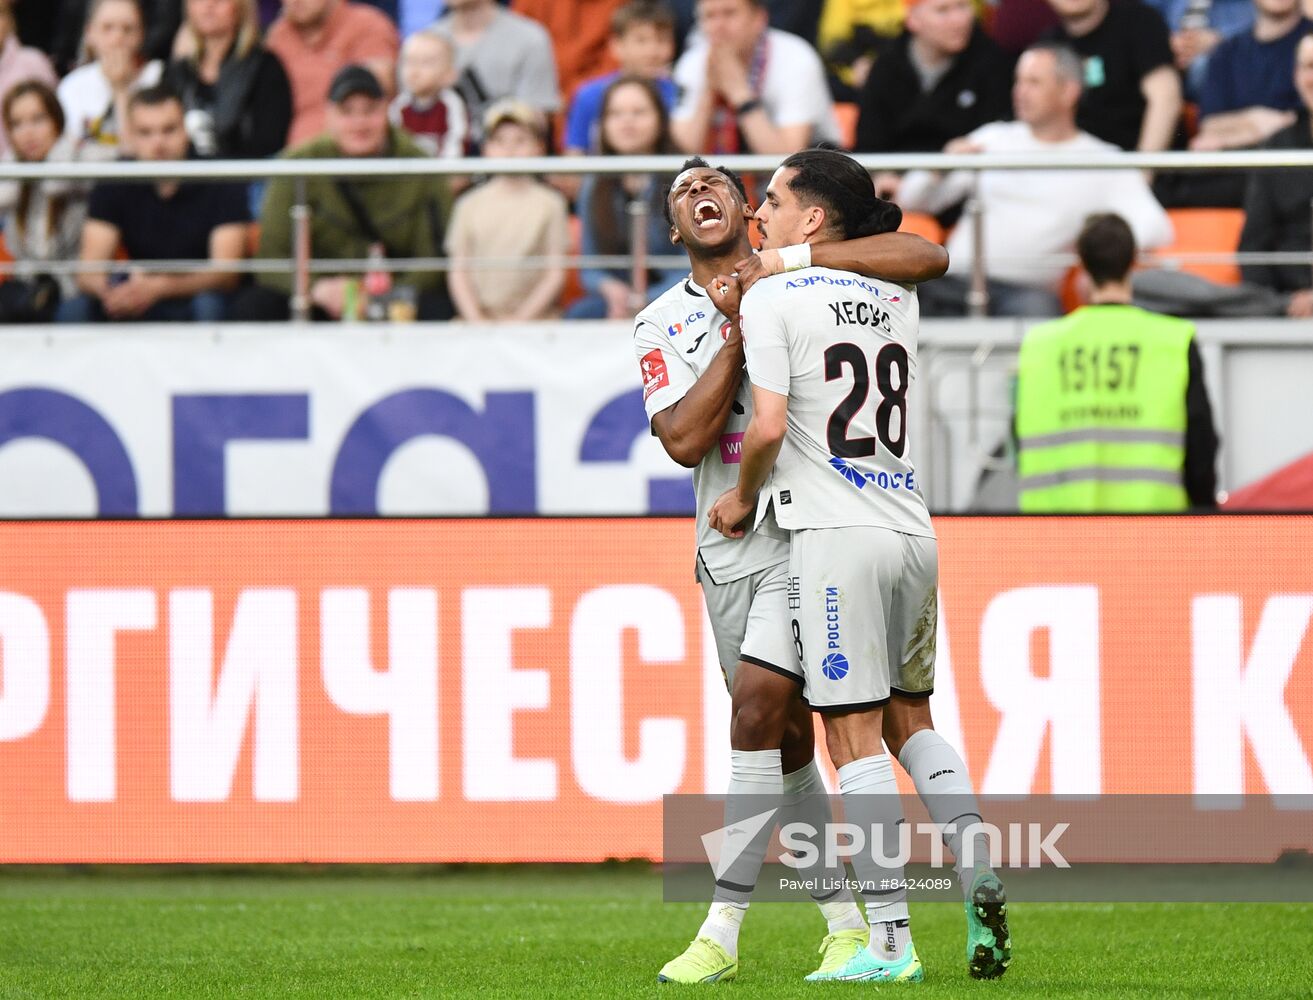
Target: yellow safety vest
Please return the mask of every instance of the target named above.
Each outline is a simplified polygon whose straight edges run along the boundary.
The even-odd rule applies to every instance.
[[[1020,348],[1015,427],[1019,443],[1020,507],[1023,512],[1153,512],[1188,510],[1189,500],[1183,485],[1189,345],[1195,328],[1187,321],[1151,313],[1131,305],[1084,306],[1064,318],[1038,325],[1027,332]]]

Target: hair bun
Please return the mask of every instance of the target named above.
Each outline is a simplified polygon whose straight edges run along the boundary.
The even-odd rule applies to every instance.
[[[903,215],[901,208],[893,202],[875,198],[875,204],[871,209],[858,227],[856,235],[865,236],[896,231],[900,226]]]

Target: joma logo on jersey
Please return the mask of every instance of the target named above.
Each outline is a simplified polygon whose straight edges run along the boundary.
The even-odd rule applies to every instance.
[[[910,471],[905,474],[900,472],[863,472],[842,458],[831,457],[829,464],[857,489],[862,490],[869,483],[885,490],[915,490],[914,472]]]
[[[668,326],[667,330],[669,337],[674,337],[681,333],[685,327],[690,325],[696,321],[705,318],[705,312],[699,311],[689,315],[684,321],[675,323]]]

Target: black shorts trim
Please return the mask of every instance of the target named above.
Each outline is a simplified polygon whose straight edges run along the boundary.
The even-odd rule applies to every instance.
[[[896,695],[902,698],[912,700],[917,700],[930,697],[933,693],[933,687],[924,691],[914,692],[910,692],[891,687],[891,695]]]
[[[835,705],[821,705],[811,704],[812,710],[823,714],[838,713],[844,713],[878,707],[882,707],[888,703],[890,699],[886,698],[867,702]]]
[[[714,883],[717,887],[731,891],[752,894],[755,890],[755,885],[744,885],[732,882],[722,879],[717,879]]]
[[[741,662],[749,663],[771,672],[787,678],[796,682],[800,688],[804,686],[804,678],[798,674],[781,667],[777,665],[749,655],[741,653],[739,658]]]

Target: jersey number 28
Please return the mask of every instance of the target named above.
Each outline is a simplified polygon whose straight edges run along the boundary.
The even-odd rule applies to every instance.
[[[826,382],[844,377],[844,365],[851,367],[853,382],[851,390],[832,413],[827,426],[827,443],[833,456],[844,458],[866,458],[874,455],[876,450],[875,438],[869,436],[853,438],[848,437],[849,424],[867,401],[870,388],[870,375],[866,355],[855,343],[843,342],[828,346],[824,354]],[[880,441],[893,456],[902,459],[906,446],[909,359],[905,347],[891,342],[881,349],[875,359],[876,384],[881,398],[875,414],[876,431]],[[898,416],[896,438],[891,431],[895,412]]]

